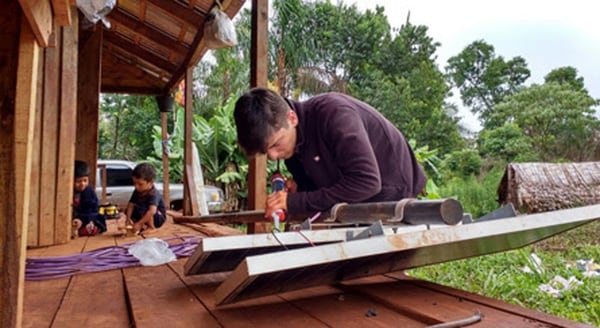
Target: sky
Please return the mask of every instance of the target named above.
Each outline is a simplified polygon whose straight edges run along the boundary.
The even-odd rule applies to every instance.
[[[496,56],[502,56],[506,61],[518,56],[524,57],[532,76],[526,81],[527,85],[534,83],[543,84],[545,74],[558,67],[571,66],[578,70],[578,75],[584,78],[585,86],[593,98],[600,99],[600,19],[593,0],[548,1],[530,0],[479,1],[473,0],[344,0],[344,4],[355,4],[360,10],[375,9],[376,5],[383,6],[391,26],[399,28],[406,20],[409,10],[411,23],[415,25],[424,25],[428,27],[428,35],[441,44],[437,51],[439,68],[443,71],[448,58],[456,55],[472,42],[481,39],[494,46]],[[467,110],[461,109],[460,114],[463,125],[474,131],[481,129],[477,119]],[[454,97],[451,101],[462,107],[459,97]]]

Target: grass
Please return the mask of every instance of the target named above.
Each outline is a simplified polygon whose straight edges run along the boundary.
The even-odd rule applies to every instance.
[[[573,264],[578,259],[594,259],[595,263],[600,262],[600,221],[596,221],[521,249],[413,269],[406,272],[412,276],[483,295],[568,319],[600,327],[600,277],[586,278]],[[559,299],[539,290],[539,286],[548,282],[557,274],[567,279],[572,275],[584,284],[564,293]],[[530,253],[535,253],[542,261],[543,273],[525,273],[521,267],[528,265]]]

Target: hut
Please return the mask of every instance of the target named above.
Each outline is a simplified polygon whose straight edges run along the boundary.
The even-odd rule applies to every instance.
[[[580,163],[512,163],[508,165],[498,188],[498,198],[501,205],[511,203],[520,213],[536,213],[600,203],[600,162],[582,162]]]

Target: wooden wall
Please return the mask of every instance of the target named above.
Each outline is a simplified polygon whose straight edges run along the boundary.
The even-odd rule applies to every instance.
[[[78,35],[77,12],[73,11],[73,25],[65,27],[55,26],[53,35],[55,47],[44,48],[41,52],[38,85],[39,100],[37,106],[33,143],[31,176],[32,182],[30,191],[27,246],[34,247],[67,243],[70,239],[71,231],[71,206],[73,190],[73,165],[75,158],[75,145],[77,126]]]

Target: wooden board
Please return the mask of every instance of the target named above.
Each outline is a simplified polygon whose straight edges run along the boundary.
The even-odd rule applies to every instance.
[[[202,274],[228,271],[232,270],[248,256],[264,254],[282,250],[308,247],[312,245],[320,245],[344,241],[348,239],[348,233],[354,236],[367,228],[350,228],[348,229],[337,229],[279,233],[216,237],[218,238],[203,238],[197,249],[188,260],[185,265],[185,271],[186,275]],[[405,226],[398,233],[413,231],[419,231],[426,230],[427,226]],[[386,228],[385,234],[394,234],[391,228]]]
[[[519,248],[600,218],[600,204],[572,209],[529,215],[513,218],[440,228],[417,232],[373,238],[247,257],[218,288],[216,292],[217,304],[225,304],[240,300],[324,284],[329,284],[349,279],[407,269],[420,266],[487,254]]]

